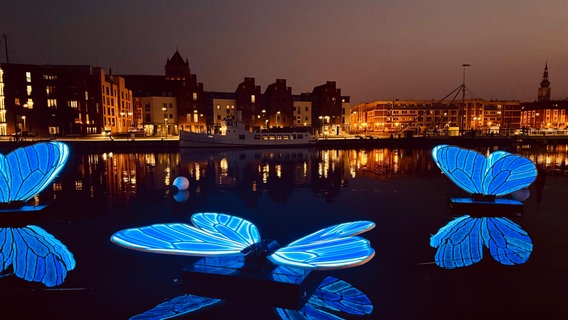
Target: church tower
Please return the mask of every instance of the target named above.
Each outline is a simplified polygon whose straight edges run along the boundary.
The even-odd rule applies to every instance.
[[[171,58],[167,60],[165,67],[165,72],[166,80],[190,80],[190,69],[188,60],[184,61],[180,54],[177,49]]]
[[[538,100],[536,100],[540,102],[543,101],[550,101],[550,97],[551,93],[550,83],[548,79],[548,69],[547,64],[546,62],[542,80],[540,84],[540,88],[538,90]]]

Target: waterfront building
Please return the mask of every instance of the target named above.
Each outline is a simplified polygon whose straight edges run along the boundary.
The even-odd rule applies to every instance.
[[[292,127],[294,113],[292,93],[292,88],[287,86],[285,79],[276,79],[275,82],[267,86],[263,96],[264,100],[264,106],[263,108],[266,112],[264,129],[287,127]]]
[[[470,99],[462,101],[408,100],[394,99],[396,100],[380,100],[355,105],[351,108],[350,117],[350,132],[356,134],[405,134],[409,132],[416,134],[431,134],[450,133],[458,130],[458,108],[463,103],[463,130],[478,130],[486,132],[500,132],[505,134],[520,127],[520,103],[516,101],[506,101],[494,100],[488,101],[481,99]]]
[[[239,84],[234,94],[236,102],[235,107],[242,115],[242,120],[246,128],[260,129],[263,126],[266,114],[262,113],[263,107],[263,100],[261,92],[261,87],[256,85],[254,77],[245,77],[243,82]],[[263,111],[266,113],[266,110]]]
[[[341,94],[341,89],[336,88],[336,81],[327,81],[325,84],[315,87],[312,92],[312,119],[320,119],[317,123],[312,122],[312,128],[316,133],[331,134],[338,134],[342,126],[342,104],[343,100]]]
[[[165,67],[165,76],[167,81],[173,81],[178,83],[176,94],[177,104],[177,126],[181,129],[193,132],[205,132],[208,123],[207,117],[212,115],[207,113],[205,102],[205,97],[202,83],[197,82],[197,76],[191,73],[188,60],[184,61],[177,49],[172,57],[167,60]]]
[[[161,100],[157,97],[175,97],[175,103],[166,102],[166,106],[152,103],[148,106],[148,102],[142,103],[143,113],[137,118],[143,120],[138,125],[139,129],[144,128],[145,133],[178,135],[179,129],[195,132],[205,132],[211,117],[210,111],[206,106],[206,99],[202,83],[197,82],[197,76],[191,73],[188,60],[184,61],[177,49],[171,58],[167,59],[164,69],[164,75],[122,75],[126,80],[126,86],[131,89],[135,99],[153,97],[152,101]],[[161,110],[163,115],[157,116]]]
[[[568,120],[567,115],[568,111],[568,100],[551,100],[551,91],[550,82],[548,78],[548,66],[546,62],[538,93],[537,101],[531,102],[526,102],[521,104],[521,125],[523,128],[542,129],[566,129],[568,126]]]
[[[0,71],[0,124],[0,135],[24,134],[45,136],[52,135],[74,135],[101,134],[107,126],[110,131],[116,131],[119,123],[116,119],[122,111],[125,115],[132,113],[132,98],[121,77],[115,76],[107,76],[102,68],[85,65],[71,66],[67,65],[0,64]]]
[[[312,127],[312,98],[311,93],[303,93],[299,95],[293,95],[294,120],[293,127]]]
[[[214,132],[218,132],[217,131],[222,125],[222,121],[227,118],[237,118],[237,101],[234,93],[216,92],[207,92],[206,95],[207,99],[206,100],[211,102],[208,106],[212,111],[212,117],[213,121],[212,126]],[[239,110],[239,116],[242,118],[237,120],[243,121],[242,112],[243,111]]]
[[[111,70],[109,75],[105,75],[104,70],[100,69],[101,79],[102,100],[101,104],[102,108],[102,121],[105,134],[106,133],[127,133],[133,125],[133,121],[134,113],[132,97],[132,91],[125,87],[125,79],[119,76],[113,75]],[[79,113],[79,121],[82,122],[81,115]]]

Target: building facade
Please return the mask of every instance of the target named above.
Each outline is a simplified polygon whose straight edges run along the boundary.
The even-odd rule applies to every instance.
[[[551,100],[551,91],[550,82],[548,78],[548,66],[546,62],[538,93],[537,101],[531,102],[526,102],[521,104],[521,126],[524,128],[530,128],[539,130],[544,129],[566,129],[568,126],[568,100]]]
[[[520,113],[521,109],[520,102],[516,101],[488,101],[481,99],[471,99],[463,101],[408,100],[397,100],[381,100],[355,105],[351,108],[350,119],[350,132],[357,134],[401,134],[408,131],[418,134],[436,134],[453,130],[458,130],[458,108],[463,105],[462,109],[463,115],[463,130],[467,131],[472,130],[490,131],[501,130],[505,133],[519,128],[521,119]]]

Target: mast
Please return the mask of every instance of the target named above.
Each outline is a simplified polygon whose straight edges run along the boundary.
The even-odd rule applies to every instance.
[[[465,80],[465,73],[466,67],[470,67],[470,64],[462,64],[463,70],[463,79],[461,88],[462,92],[462,103],[460,108],[458,108],[458,125],[461,132],[464,128],[464,119],[465,114],[463,114],[463,111],[465,111],[465,93],[466,89]]]
[[[6,63],[9,64],[8,48],[7,43],[7,38],[6,34],[3,34],[5,50],[6,59]]]

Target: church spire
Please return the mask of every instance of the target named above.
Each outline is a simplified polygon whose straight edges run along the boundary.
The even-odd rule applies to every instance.
[[[546,61],[542,79],[539,90],[538,91],[538,101],[550,101],[550,92],[551,94],[550,82],[548,79],[548,68],[547,61]]]

